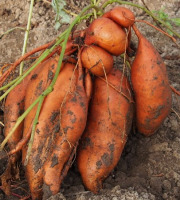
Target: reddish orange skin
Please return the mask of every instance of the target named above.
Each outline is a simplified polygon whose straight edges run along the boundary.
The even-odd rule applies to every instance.
[[[169,113],[171,109],[172,101],[172,94],[169,83],[165,65],[162,59],[157,51],[149,41],[141,34],[137,28],[133,24],[133,28],[139,40],[137,52],[132,66],[131,73],[131,77],[133,89],[135,94],[136,108],[136,124],[139,132],[140,132],[147,136],[151,135],[156,132],[156,131],[160,126]]]
[[[109,52],[110,53],[117,56],[125,52],[126,47],[127,49],[128,43],[126,38],[126,34],[125,32],[118,24],[107,18],[102,17],[93,21],[90,25],[86,31],[85,44],[89,45],[94,44],[103,48]]]
[[[67,172],[70,166],[66,166],[66,163],[85,127],[87,115],[87,111],[91,85],[91,80],[87,73],[85,83],[87,85],[88,91],[88,95],[85,94],[84,86],[77,83],[81,82],[83,84],[82,76],[79,77],[77,68],[75,71],[75,65],[70,63],[63,64],[63,65],[53,90],[45,99],[42,106],[37,125],[32,148],[32,152],[27,165],[25,168],[31,194],[33,200],[45,199],[49,198],[52,194],[56,194],[59,190],[63,179],[65,175],[63,171],[65,167]],[[56,69],[57,63],[55,60],[51,60],[37,77],[27,88],[27,92],[26,107],[49,85],[48,81],[49,71]],[[25,125],[24,134],[26,134],[31,125],[34,116],[36,111],[36,109],[31,111],[25,120]],[[23,163],[25,159],[27,148],[26,146],[23,150]],[[63,135],[62,128],[66,134]],[[39,87],[39,83],[41,83],[41,87]],[[74,101],[77,97],[78,101]],[[61,115],[62,120],[59,119]]]
[[[118,7],[115,7],[111,10],[103,15],[103,17],[106,17],[114,21],[123,27],[127,28],[133,25],[135,20],[135,16],[134,16],[133,12],[130,12],[132,11],[124,7],[116,6]]]
[[[94,45],[90,45],[92,46],[85,47],[82,52],[81,57],[83,66],[89,70],[93,74],[99,76],[105,76],[105,73],[108,74],[112,68],[113,66],[113,59],[112,55],[111,55],[106,51],[100,47]]]
[[[67,166],[68,161],[71,154],[74,150],[85,128],[86,124],[88,107],[89,97],[91,86],[89,76],[86,76],[86,84],[87,94],[83,83],[82,69],[79,69],[79,74],[75,76],[75,79],[71,83],[73,87],[70,90],[62,103],[60,107],[60,117],[59,115],[60,121],[60,131],[56,138],[52,153],[47,161],[43,166],[44,170],[44,178],[43,176],[44,184],[43,186],[44,192],[43,198],[46,199],[52,195],[54,195],[59,192],[62,181],[68,170],[70,166]]]
[[[11,91],[7,97],[5,104],[4,118],[5,128],[4,135],[7,136],[14,126],[19,116],[23,113],[24,109],[24,101],[26,88],[29,81],[29,77],[28,77],[24,80]],[[8,145],[10,149],[10,150],[14,149],[16,145],[20,140],[22,138],[23,122],[17,127],[17,128],[14,133],[8,141]],[[11,156],[11,161],[13,165],[15,164],[19,157],[19,153],[17,153]]]
[[[4,133],[5,137],[7,136],[14,126],[17,120],[24,111],[25,102],[25,98],[26,90],[27,86],[31,80],[30,80],[33,75],[33,74],[38,73],[41,69],[41,64],[39,64],[26,78],[9,93],[6,99],[5,106],[4,117],[5,129]],[[14,149],[18,143],[21,139],[23,134],[23,128],[24,120],[17,128],[11,137],[9,138],[8,143],[10,150]],[[16,161],[19,159],[20,153],[18,152],[10,156],[10,160],[13,168],[13,174],[18,173],[16,169],[17,167]]]
[[[107,83],[98,78],[96,78],[94,82],[94,89],[90,105],[87,123],[83,136],[80,142],[79,149],[77,156],[77,162],[78,168],[82,178],[84,184],[86,188],[94,193],[98,193],[102,186],[103,181],[109,174],[114,168],[117,164],[119,160],[125,144],[127,139],[127,136],[130,131],[132,122],[133,112],[133,107],[132,103],[117,91],[111,87],[107,87]],[[122,74],[119,70],[114,69],[107,76],[109,82],[118,89],[120,89]],[[131,99],[130,88],[128,81],[124,75],[122,83],[122,92]]]
[[[29,161],[26,167],[25,166],[25,171],[32,197],[33,200],[36,199],[41,199],[42,193],[41,186],[42,188],[42,163],[38,155],[41,154],[42,158],[44,154],[43,150],[42,145],[45,145],[44,142],[47,132],[45,132],[42,136],[42,132],[39,133],[40,136],[38,136],[38,132],[37,130],[39,126],[43,127],[43,123],[41,123],[37,125],[36,132],[32,149],[32,156],[30,156]],[[57,65],[57,61],[53,58],[49,58],[49,59],[41,64],[41,70],[37,73],[34,74],[31,78],[31,80],[26,89],[25,104],[25,109],[27,109],[42,92],[48,87],[51,82],[56,70]],[[25,137],[29,130],[31,130],[33,121],[36,113],[37,107],[38,106],[35,106],[26,117],[24,121],[24,125],[23,136]],[[24,146],[22,150],[22,162],[24,163],[26,155],[27,147],[28,146]],[[46,99],[45,98],[43,106],[45,106]],[[52,105],[56,105],[54,100],[54,104],[49,104]],[[52,110],[48,110],[53,113],[53,108]],[[48,118],[46,117],[45,117],[47,121]],[[40,117],[42,116],[40,112]],[[47,116],[45,113],[44,116]],[[50,124],[50,119],[49,122]]]

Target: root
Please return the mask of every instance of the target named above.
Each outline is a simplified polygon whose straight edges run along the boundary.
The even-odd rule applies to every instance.
[[[4,73],[0,78],[0,86],[2,86],[2,85],[12,71],[24,60],[27,59],[27,58],[35,53],[36,53],[49,47],[54,44],[54,41],[53,41],[49,43],[48,43],[36,48],[20,57],[17,61],[14,62],[14,64],[12,64],[10,68],[5,72]]]
[[[175,89],[171,84],[170,86],[171,90],[176,94],[179,96],[180,96],[180,92]]]
[[[9,156],[16,153],[22,149],[23,147],[28,141],[31,135],[32,128],[32,124],[31,127],[28,132],[27,135],[22,138],[18,143],[17,145],[16,143],[16,147],[9,152],[8,153]]]
[[[152,27],[165,35],[172,39],[173,42],[178,46],[177,42],[176,44],[176,39],[164,31],[150,23],[144,20],[135,20],[135,22],[142,22]]]
[[[121,91],[116,88],[113,84],[109,83],[108,83],[110,87],[111,87],[115,90],[122,95],[131,103],[136,103],[133,101],[134,100],[130,98],[125,94]],[[98,78],[99,78],[105,82],[107,81],[102,77],[98,76]]]
[[[61,182],[62,182],[65,177],[66,176],[69,169],[73,163],[73,158],[76,152],[77,147],[78,145],[78,141],[75,145],[73,150],[72,151],[68,160],[65,164],[64,169],[63,167],[62,173],[60,178]]]

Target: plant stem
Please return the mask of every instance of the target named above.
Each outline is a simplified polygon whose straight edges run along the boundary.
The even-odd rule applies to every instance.
[[[2,87],[0,87],[0,91],[7,89],[9,87],[15,83],[20,77],[19,75],[18,77],[13,80],[7,84]]]
[[[25,167],[28,163],[28,162],[31,152],[34,139],[35,132],[37,123],[38,123],[38,120],[41,108],[45,97],[43,96],[42,95],[39,101],[38,107],[37,109],[35,118],[33,123],[31,136],[30,138],[30,142],[29,140],[28,146],[26,158],[24,163]]]
[[[0,34],[0,38],[1,40],[3,36],[17,29],[24,30],[25,30],[25,28],[19,27],[15,27],[13,28],[12,28],[8,30],[1,35]]]
[[[94,14],[94,18],[97,19],[97,14],[95,9],[93,9]],[[94,0],[93,3],[96,7],[96,0]]]
[[[31,0],[30,8],[29,13],[27,26],[24,38],[24,42],[23,46],[22,55],[24,55],[26,51],[28,38],[30,29],[32,14],[33,8],[34,0]],[[23,71],[24,61],[22,61],[20,65],[20,75],[22,75]]]
[[[107,1],[103,4],[101,8],[103,9],[108,6],[108,5],[116,2],[116,3],[128,5],[139,8],[141,9],[149,15],[154,19],[160,23],[168,29],[175,35],[179,38],[180,38],[180,34],[175,31],[171,28],[164,22],[157,17],[150,11],[144,7],[137,4],[132,3],[130,2],[118,0],[111,0]]]
[[[76,17],[78,15],[74,13],[69,10],[68,10],[64,8],[62,10],[66,12],[66,13]]]

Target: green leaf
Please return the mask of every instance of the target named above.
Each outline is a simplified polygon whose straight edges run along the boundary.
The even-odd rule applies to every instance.
[[[180,18],[172,18],[171,21],[173,21],[175,25],[180,26]]]
[[[66,12],[62,10],[61,13],[61,22],[64,23],[69,23],[71,18],[70,17]]]
[[[56,13],[55,22],[56,20],[55,29],[58,30],[63,23],[70,23],[70,19],[71,19],[69,15],[63,10],[65,5],[66,5],[66,1],[64,0],[52,0],[52,6]]]
[[[57,21],[55,24],[55,29],[58,30],[59,29],[61,25],[60,22]]]

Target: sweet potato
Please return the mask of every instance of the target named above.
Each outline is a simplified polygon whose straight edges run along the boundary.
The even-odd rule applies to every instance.
[[[89,99],[91,91],[91,80],[89,76],[86,76],[85,81],[85,87],[84,84],[84,75],[82,69],[81,61],[79,58],[78,70],[78,74],[77,79],[73,79],[71,90],[67,94],[60,108],[60,131],[57,135],[55,143],[53,147],[53,150],[47,161],[43,166],[44,170],[44,174],[43,178],[44,182],[43,189],[44,194],[43,199],[46,199],[52,195],[58,193],[63,179],[65,176],[70,166],[72,161],[69,163],[70,156],[72,160],[72,151],[75,153],[77,144],[85,128],[87,118],[88,104]]]
[[[104,14],[103,17],[106,17],[114,21],[123,27],[127,28],[133,25],[134,21],[135,21],[135,17],[132,11],[127,8],[118,6],[116,7],[115,7],[109,11]]]
[[[27,86],[31,80],[32,77],[36,75],[34,74],[38,74],[41,69],[43,64],[39,64],[26,78],[9,93],[6,99],[5,103],[4,118],[5,128],[4,133],[5,137],[6,137],[14,126],[18,118],[24,112],[24,108],[25,96]],[[8,141],[8,144],[10,151],[16,148],[16,146],[21,139],[22,138],[23,126],[23,121],[17,128],[13,134]],[[17,176],[18,174],[18,172],[16,166],[16,162],[18,159],[20,155],[20,154],[18,151],[10,156],[10,160],[12,169],[12,173]]]
[[[137,52],[132,66],[131,73],[131,77],[133,89],[135,94],[136,108],[136,123],[138,131],[148,136],[154,133],[160,126],[169,113],[171,109],[172,100],[172,96],[165,65],[161,57],[157,51],[154,47],[140,32],[134,24],[133,28],[138,38],[139,42]]]
[[[113,56],[109,54],[109,53],[102,48],[94,45],[90,45],[92,46],[84,47],[84,48],[82,52],[81,56],[83,67],[87,68],[93,74],[99,76],[104,76],[110,72],[113,66]]]
[[[42,92],[48,87],[52,80],[54,76],[55,71],[57,67],[57,62],[54,58],[50,58],[42,64],[40,72],[36,74],[36,72],[31,78],[31,80],[26,89],[25,102],[25,109],[27,109]],[[32,152],[32,157],[30,157],[28,165],[26,167],[26,176],[28,180],[33,199],[39,199],[39,182],[42,181],[42,174],[40,177],[40,173],[41,165],[40,160],[38,160],[38,153],[43,153],[37,150],[42,151],[42,146],[45,143],[41,143],[44,135],[44,140],[46,137],[47,131],[46,131],[42,137],[38,137],[38,139],[37,140],[38,129],[37,127],[34,140]],[[23,137],[27,137],[26,136],[31,130],[35,115],[36,114],[37,106],[35,106],[27,116],[24,121],[24,124]],[[24,145],[22,153],[22,157],[23,163],[24,163],[26,155],[27,147],[25,146]],[[54,103],[49,105],[56,105],[56,101],[54,101]],[[53,110],[48,110],[53,113]],[[41,122],[38,126],[43,124]],[[39,167],[37,166],[40,165]]]
[[[128,44],[126,37],[126,33],[125,32],[118,24],[107,18],[102,17],[93,21],[90,25],[86,31],[85,44],[88,45],[94,44],[103,48],[109,52],[110,53],[117,56],[125,52],[126,48],[127,48]]]
[[[24,99],[26,90],[24,89],[26,88],[29,81],[29,77],[27,77],[23,82],[15,87],[15,89],[11,91],[7,97],[5,104],[4,117],[5,128],[4,133],[5,137],[7,136],[10,131],[14,126],[19,116],[23,113],[24,109]],[[20,140],[22,136],[23,125],[23,121],[17,128],[11,138],[9,139],[8,144],[10,150],[14,149]],[[16,162],[18,159],[20,155],[18,152],[10,157],[10,161],[14,170],[13,170],[16,174]]]
[[[113,69],[107,76],[108,81],[112,86],[107,85],[106,81],[104,81],[98,78],[95,79],[94,83],[92,99],[90,105],[87,123],[82,139],[81,138],[77,158],[77,162],[78,168],[82,178],[84,184],[86,188],[94,193],[98,193],[98,192],[102,187],[102,182],[109,174],[114,168],[117,164],[119,160],[125,144],[127,139],[127,136],[130,131],[132,122],[133,112],[133,107],[131,94],[131,90],[127,79],[119,70]]]

